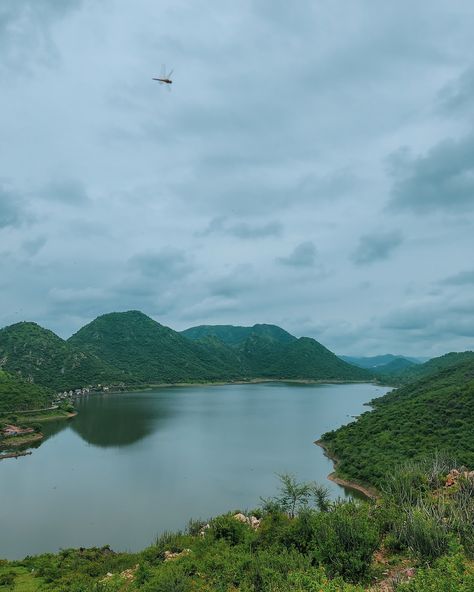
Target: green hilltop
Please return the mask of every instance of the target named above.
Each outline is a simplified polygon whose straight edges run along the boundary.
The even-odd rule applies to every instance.
[[[241,344],[247,340],[250,336],[258,336],[283,343],[289,343],[296,340],[294,336],[276,325],[264,324],[256,324],[250,327],[227,325],[203,325],[190,328],[180,332],[186,337],[193,340],[198,340],[209,337],[214,337],[226,344],[233,346]]]
[[[58,390],[79,388],[92,383],[112,382],[125,379],[126,375],[92,354],[82,351],[59,337],[51,331],[43,328],[32,322],[20,322],[0,330],[0,367],[8,372],[19,376],[27,381]]]

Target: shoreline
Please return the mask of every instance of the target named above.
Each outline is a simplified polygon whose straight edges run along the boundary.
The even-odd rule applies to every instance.
[[[30,445],[30,444],[41,440],[45,437],[41,432],[37,432],[27,436],[15,436],[7,438],[4,440],[0,441],[0,449],[8,449],[12,447],[17,447]]]
[[[339,463],[339,459],[332,454],[327,447],[321,440],[318,440],[313,443],[323,449],[324,455],[332,461],[334,465],[334,472],[330,473],[327,478],[331,481],[345,488],[355,490],[361,493],[370,500],[378,499],[380,496],[377,490],[369,485],[364,485],[354,481],[347,480],[338,476],[337,473],[337,464]]]
[[[219,381],[197,382],[158,383],[143,385],[130,385],[126,387],[117,389],[112,388],[107,391],[91,390],[89,394],[96,394],[128,392],[137,392],[159,388],[180,387],[198,387],[243,385],[250,384],[277,383],[302,384],[308,385],[341,384],[379,384],[375,381],[365,380],[356,381],[352,380],[318,379],[270,378],[253,378],[247,380]]]

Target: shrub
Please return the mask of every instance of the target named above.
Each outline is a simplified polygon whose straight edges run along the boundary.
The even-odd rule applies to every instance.
[[[402,522],[398,525],[398,529],[395,533],[402,546],[406,548],[416,555],[420,559],[430,562],[440,557],[448,552],[450,543],[450,537],[448,532],[446,523],[444,522],[427,508],[418,507],[406,511]]]
[[[250,542],[254,533],[250,526],[236,519],[230,513],[225,515],[219,516],[211,520],[210,525],[209,534],[215,538],[216,540],[223,539],[231,545],[235,545],[243,543],[246,541]]]
[[[344,502],[334,506],[333,511],[319,514],[313,524],[314,532],[313,544],[314,544],[313,552],[315,560],[325,566],[330,576],[338,575],[351,582],[358,582],[366,579],[369,572],[373,554],[380,542],[380,534],[377,523],[369,513],[369,507],[365,504],[360,505],[353,502]]]
[[[472,592],[474,589],[474,572],[472,566],[467,566],[462,555],[458,554],[442,558],[435,563],[432,568],[423,568],[418,571],[413,579],[409,583],[401,584],[397,587],[397,592]]]

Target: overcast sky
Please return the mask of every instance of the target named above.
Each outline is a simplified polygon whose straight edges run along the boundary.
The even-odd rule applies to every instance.
[[[430,0],[387,2],[376,0],[232,0],[0,0],[0,326],[31,319],[66,338],[98,314],[136,308],[177,330],[198,324],[276,323],[298,336],[312,336],[337,353],[368,355],[387,352],[426,356],[474,348],[474,3],[470,0]],[[152,81],[163,65],[174,69],[172,91]]]

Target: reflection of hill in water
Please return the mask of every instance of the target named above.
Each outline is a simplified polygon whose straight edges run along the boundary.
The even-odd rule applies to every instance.
[[[70,424],[73,430],[90,444],[101,447],[108,447],[127,446],[139,441],[154,431],[159,423],[165,421],[170,414],[170,409],[166,402],[153,395],[135,394],[126,393],[117,395],[93,395],[84,400],[78,402],[77,406],[79,413]]]

